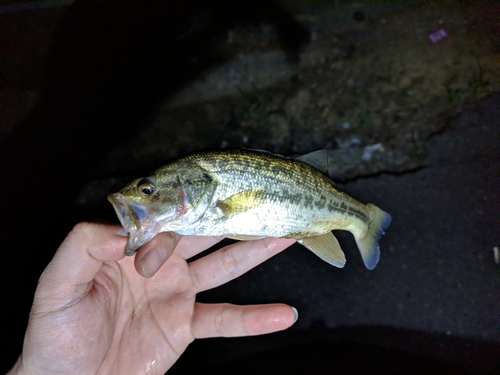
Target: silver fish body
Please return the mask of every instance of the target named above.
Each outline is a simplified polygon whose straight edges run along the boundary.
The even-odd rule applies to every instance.
[[[108,197],[124,227],[130,234],[126,250],[126,255],[131,255],[142,245],[150,240],[159,232],[172,231],[185,235],[198,235],[207,236],[220,235],[237,239],[251,239],[267,237],[283,237],[294,238],[324,260],[338,267],[344,267],[345,256],[331,230],[338,229],[350,231],[354,236],[367,268],[373,269],[379,260],[378,239],[390,222],[390,215],[371,204],[364,204],[336,189],[333,182],[316,168],[325,169],[327,154],[326,150],[315,152],[296,159],[286,158],[266,152],[243,150],[225,150],[199,153],[180,158],[158,169],[149,177],[134,180],[119,192]]]

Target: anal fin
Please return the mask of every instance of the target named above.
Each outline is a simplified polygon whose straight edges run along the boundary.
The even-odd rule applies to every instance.
[[[319,236],[305,238],[297,241],[301,244],[307,248],[320,258],[326,262],[336,267],[343,268],[346,262],[345,254],[342,250],[338,241],[331,231],[327,233]]]

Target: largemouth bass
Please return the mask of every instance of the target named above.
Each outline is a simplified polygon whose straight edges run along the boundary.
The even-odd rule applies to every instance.
[[[159,232],[170,231],[185,235],[216,236],[220,235],[235,239],[246,240],[268,237],[282,237],[293,238],[331,265],[343,267],[346,261],[345,256],[332,230],[346,230],[353,234],[365,265],[369,269],[374,269],[379,259],[379,238],[390,223],[391,216],[371,203],[364,204],[336,189],[333,182],[325,175],[327,168],[327,150],[322,150],[294,159],[266,152],[246,150],[222,150],[194,154],[179,158],[153,172],[149,177],[139,178],[129,183],[119,192],[108,196],[122,225],[129,234],[125,255],[133,255],[138,248],[149,241]]]

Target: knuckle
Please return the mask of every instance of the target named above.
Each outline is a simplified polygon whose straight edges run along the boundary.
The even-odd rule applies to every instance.
[[[214,316],[214,336],[216,337],[243,336],[248,335],[248,329],[243,309],[230,304],[225,303],[218,306],[218,310]]]
[[[224,304],[219,307],[219,308],[217,312],[214,317],[214,330],[216,335],[219,336],[223,336],[224,334],[224,324],[226,311],[227,309],[225,304]]]
[[[234,252],[232,248],[230,248],[223,251],[221,257],[223,268],[226,273],[232,277],[238,275],[239,266],[236,257],[234,256]]]

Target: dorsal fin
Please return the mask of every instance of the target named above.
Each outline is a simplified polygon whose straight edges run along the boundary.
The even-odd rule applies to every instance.
[[[295,158],[295,159],[303,162],[311,166],[328,175],[328,149],[321,149],[323,150],[318,150]]]
[[[289,157],[292,159],[298,160],[307,164],[311,166],[325,174],[329,176],[328,153],[328,149],[323,149],[321,150],[314,151],[307,154],[296,157]],[[278,157],[287,159],[288,157],[282,156],[284,155],[274,153],[269,151],[256,149],[246,149],[246,150],[258,152],[267,154]]]
[[[277,157],[282,158],[286,158],[284,159],[288,158],[283,155],[272,152],[267,150],[257,149],[245,148],[241,148],[244,150],[266,154]]]

